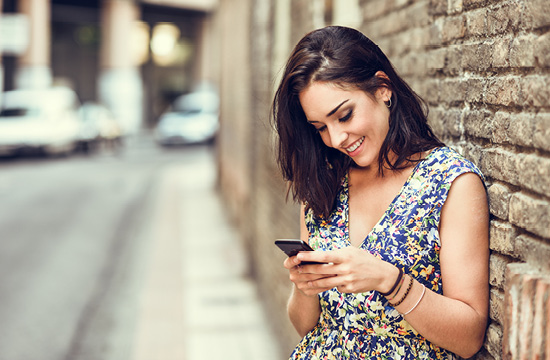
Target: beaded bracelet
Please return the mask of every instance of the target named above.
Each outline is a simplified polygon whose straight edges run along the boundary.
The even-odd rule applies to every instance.
[[[402,269],[400,268],[398,268],[399,272],[397,279],[390,290],[387,292],[380,292],[381,295],[386,296],[387,296],[393,293],[396,288],[401,280],[404,274]]]
[[[414,280],[413,278],[409,276],[410,280],[409,284],[404,295],[403,296],[397,303],[393,304],[390,304],[394,307],[396,307],[402,303],[408,295],[412,287]]]

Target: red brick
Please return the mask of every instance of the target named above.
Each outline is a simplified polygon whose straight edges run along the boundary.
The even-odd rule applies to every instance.
[[[438,70],[442,70],[445,66],[446,55],[447,49],[445,48],[441,48],[437,49],[429,50],[428,53],[427,63],[428,69],[432,70],[433,72],[437,72]]]
[[[507,130],[509,137],[509,141],[511,144],[532,147],[532,141],[535,129],[534,119],[535,115],[531,113],[520,113],[518,114],[511,114],[508,125]]]
[[[490,318],[497,323],[502,324],[504,317],[504,292],[498,289],[492,288],[490,291]],[[501,337],[502,335],[502,329],[501,332]]]
[[[532,265],[533,266],[538,268],[547,273],[550,273],[550,242],[527,234],[521,234],[514,240],[514,256],[516,256],[523,261]]]
[[[477,137],[484,138],[488,139],[492,137],[492,120],[493,118],[490,113],[486,111],[471,110],[469,111],[465,111],[463,117],[463,124],[465,133]]]
[[[461,79],[451,78],[453,79],[447,79],[441,82],[440,83],[440,101],[450,105],[457,105],[464,102],[466,97],[466,82]]]
[[[503,332],[502,327],[495,323],[491,323],[488,327],[486,334],[485,343],[484,345],[488,352],[493,358],[497,359],[501,359],[502,349],[502,344]]]
[[[490,211],[491,214],[503,220],[508,220],[509,207],[510,199],[513,192],[507,185],[499,183],[494,183],[488,187],[488,192]]]
[[[447,135],[458,137],[462,134],[461,126],[462,112],[458,109],[453,109],[442,112],[440,120],[445,130]]]
[[[490,265],[489,270],[490,285],[498,289],[504,289],[505,280],[506,276],[506,268],[509,263],[510,265],[510,259],[502,255],[496,254],[498,253],[493,253],[490,257]]]
[[[447,10],[447,0],[429,0],[429,11],[431,15],[437,15],[446,14]],[[385,1],[379,1],[382,2],[387,2]]]
[[[511,196],[510,203],[509,219],[512,224],[523,228],[541,237],[550,238],[550,203],[547,201],[539,198],[535,198],[530,195],[522,193],[516,193]]]
[[[531,347],[532,351],[531,359],[536,360],[542,360],[546,358],[544,346],[545,342],[544,335],[550,331],[550,326],[546,320],[545,312],[550,310],[549,302],[550,294],[550,284],[547,279],[540,279],[537,281],[534,298],[534,306],[533,327]],[[550,356],[550,353],[546,352],[546,356]]]
[[[509,61],[510,45],[513,38],[507,37],[502,38],[498,38],[494,40],[493,48],[492,61],[492,66],[497,68],[508,67],[509,65]]]
[[[487,103],[497,105],[508,106],[515,105],[520,103],[520,79],[516,77],[504,77],[498,78],[489,79],[486,93],[484,98]],[[531,81],[528,85],[532,85]]]
[[[526,360],[530,358],[534,316],[534,304],[533,300],[535,292],[535,286],[537,281],[537,277],[533,275],[522,275],[522,283],[519,319],[519,332],[518,336],[519,348],[519,358],[522,360]]]
[[[550,305],[548,298],[549,299],[547,296],[546,301],[546,316],[545,321],[546,327],[545,344],[546,344],[543,355],[546,360],[550,357],[550,330],[549,326],[550,322]]]
[[[508,223],[495,220],[490,221],[490,249],[496,251],[502,254],[512,255],[514,251],[514,242],[517,235],[517,231],[514,226]]]
[[[491,139],[494,143],[501,144],[506,144],[510,142],[510,133],[508,129],[510,125],[510,119],[511,115],[507,112],[499,111],[494,114],[493,118],[492,135],[492,139]]]
[[[484,155],[481,162],[481,169],[486,176],[490,176],[498,180],[512,184],[516,186],[518,182],[517,165],[517,154],[509,151],[498,148],[490,148],[484,151]]]
[[[524,13],[522,17],[522,27],[529,29],[535,29],[544,27],[550,25],[550,2],[547,0],[525,0],[523,1],[525,8]]]
[[[440,21],[440,19],[438,19],[430,26],[429,33],[430,35],[429,40],[430,38],[429,45],[432,46],[440,46],[442,43],[442,27],[443,21]]]
[[[521,79],[521,90],[523,102],[521,103],[525,106],[532,106],[537,107],[550,106],[550,77],[543,77],[539,75],[532,75],[530,76],[526,76]]]
[[[368,1],[363,7],[363,20],[366,21],[373,19],[379,18],[384,14],[390,9],[390,2],[384,1]]]
[[[488,81],[485,77],[470,77],[464,80],[466,86],[466,101],[470,103],[482,103],[486,89]]]
[[[487,9],[482,8],[482,9],[471,11],[466,14],[467,32],[467,36],[485,36],[487,32],[487,26],[486,22],[487,14]]]
[[[518,155],[518,181],[522,186],[523,188],[531,190],[542,195],[546,195],[550,194],[550,158],[540,156],[533,154],[526,155]]]
[[[445,59],[445,65],[443,69],[444,74],[451,76],[459,76],[463,68],[462,61],[464,55],[463,52],[463,45],[451,45],[446,48]]]
[[[493,8],[488,11],[487,21],[488,33],[493,34],[499,34],[512,31],[518,28],[521,12],[521,8],[519,3],[505,3],[501,7]]]
[[[537,62],[537,66],[549,68],[550,66],[550,33],[547,33],[537,38],[534,45],[534,55]]]
[[[451,18],[446,18],[442,26],[441,34],[443,43],[447,43],[464,37],[466,32],[466,19],[463,15]]]
[[[513,38],[512,45],[510,51],[510,55],[509,62],[511,67],[535,67],[534,45],[536,37],[532,34],[529,34]]]
[[[535,117],[535,121],[533,139],[533,143],[536,148],[543,150],[550,151],[550,113],[538,113]]]
[[[510,264],[507,266],[506,277],[505,304],[504,315],[503,338],[503,355],[504,359],[518,359],[518,340],[520,324],[519,316],[520,310],[521,287],[522,281],[522,264]]]

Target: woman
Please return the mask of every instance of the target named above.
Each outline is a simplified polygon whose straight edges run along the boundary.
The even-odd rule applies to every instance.
[[[395,72],[389,60],[373,42],[356,30],[333,26],[310,32],[296,46],[287,64],[273,103],[273,117],[279,137],[278,161],[295,199],[302,202],[301,238],[318,251],[304,252],[284,260],[294,286],[288,305],[289,318],[303,339],[292,354],[291,359],[451,359],[457,355],[467,358],[476,353],[482,345],[488,317],[488,205],[481,173],[474,165],[440,142],[428,127],[423,102]],[[319,265],[300,265],[307,261],[323,262]]]

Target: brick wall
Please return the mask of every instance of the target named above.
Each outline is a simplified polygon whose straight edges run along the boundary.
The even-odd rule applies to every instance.
[[[491,294],[490,323],[484,348],[476,357],[501,359],[538,358],[549,357],[550,329],[545,325],[550,309],[548,301],[548,284],[550,280],[550,64],[550,2],[544,0],[476,1],[472,0],[380,1],[362,1],[364,23],[360,29],[377,42],[393,61],[397,69],[430,104],[430,122],[438,136],[476,163],[487,178],[491,214],[490,237],[491,256],[490,267]]]
[[[478,165],[487,178],[491,215],[490,238],[490,279],[491,287],[490,322],[484,347],[476,359],[550,358],[550,106],[550,0],[296,0],[222,0],[219,17],[227,19],[223,34],[226,43],[223,53],[222,88],[222,133],[218,148],[221,188],[230,212],[237,222],[251,255],[251,273],[257,279],[282,347],[290,352],[298,339],[286,317],[285,306],[290,286],[287,275],[281,265],[284,258],[272,244],[277,237],[298,237],[298,207],[285,201],[286,188],[274,163],[273,136],[268,120],[273,89],[286,56],[294,44],[303,34],[329,18],[339,24],[355,26],[379,44],[393,62],[397,70],[430,104],[430,122],[438,136]],[[360,9],[360,22],[346,23],[345,10],[333,15],[332,9],[344,9],[351,6]]]

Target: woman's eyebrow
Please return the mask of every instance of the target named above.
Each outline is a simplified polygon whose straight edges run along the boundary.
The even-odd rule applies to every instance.
[[[330,117],[332,115],[344,104],[350,100],[348,99],[346,100],[345,100],[338,105],[326,115],[326,117]]]

